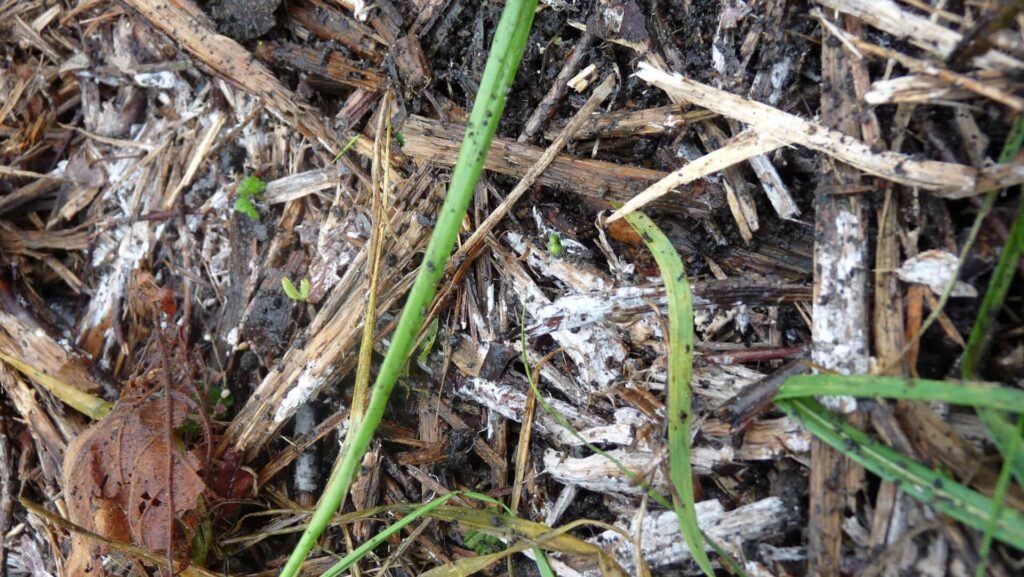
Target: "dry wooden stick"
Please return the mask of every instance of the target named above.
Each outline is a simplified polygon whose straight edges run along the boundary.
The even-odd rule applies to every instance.
[[[1024,99],[1000,89],[996,84],[977,80],[969,76],[946,69],[934,63],[918,59],[893,50],[864,41],[843,31],[830,22],[819,12],[813,12],[828,30],[847,45],[858,55],[858,51],[879,57],[895,60],[912,72],[932,76],[953,87],[964,89],[1010,107],[1017,111],[1024,110]]]
[[[800,211],[792,196],[772,162],[763,153],[750,158],[747,162],[754,171],[766,196],[770,201],[774,210],[779,217],[785,219],[791,219],[799,216]],[[661,55],[653,52],[646,52],[654,66],[664,70],[669,70],[669,65]],[[686,101],[668,92],[671,100],[678,105],[686,102]],[[732,121],[730,125],[732,132],[741,131],[736,122]],[[682,59],[681,55],[676,55],[672,60],[677,63]],[[664,47],[667,51],[671,43],[665,43]],[[712,124],[706,120],[703,124],[708,127]]]
[[[341,409],[319,423],[312,432],[300,439],[296,439],[294,444],[290,444],[279,453],[275,454],[272,460],[260,470],[257,479],[257,486],[262,487],[267,483],[278,473],[286,468],[310,447],[329,433],[336,430],[348,415],[348,409]]]
[[[873,106],[890,103],[907,103],[924,104],[942,100],[948,101],[961,100],[975,97],[971,92],[955,88],[933,76],[921,75],[907,75],[883,80],[877,80],[872,83],[870,89],[864,96],[864,102]],[[1000,75],[988,75],[986,82],[1005,87],[1009,86],[1004,76]]]
[[[898,226],[896,196],[890,188],[885,193],[885,200],[877,222],[879,230],[876,243],[876,253],[874,279],[874,320],[872,324],[874,336],[875,354],[883,367],[892,364],[894,360],[898,359],[903,346],[905,333],[903,296],[895,271],[899,266]],[[898,361],[892,371],[888,371],[891,375],[905,376],[905,367]]]
[[[315,1],[311,2],[288,3],[286,9],[289,18],[318,37],[335,41],[347,47],[358,55],[376,60],[381,58],[380,40],[369,27],[355,20],[350,16],[330,6]]]
[[[829,190],[859,182],[860,174],[849,166],[836,162],[829,174],[822,175],[815,193],[815,282],[812,315],[812,359],[817,365],[846,374],[864,374],[868,371],[867,312],[867,277],[866,214],[861,197],[832,195]],[[811,444],[811,458],[809,511],[808,574],[835,577],[840,576],[843,513],[846,491],[856,477],[856,466],[815,436]],[[848,140],[853,140],[847,134],[860,137],[861,129],[854,113],[854,80],[842,47],[825,43],[822,48],[822,77],[833,89],[821,92],[821,117],[828,130]],[[857,408],[852,398],[830,398],[831,404],[848,414]]]
[[[748,130],[736,136],[721,148],[687,164],[667,176],[627,202],[610,216],[607,222],[609,224],[663,196],[675,188],[737,164],[758,155],[764,154],[785,145],[786,142]]]
[[[575,140],[586,140],[594,138],[635,138],[639,136],[651,136],[664,134],[691,124],[717,117],[716,113],[703,109],[685,110],[689,106],[674,104],[666,106],[646,109],[613,111],[592,117],[590,122],[579,130],[573,138]],[[556,122],[553,127],[546,131],[544,137],[549,140],[555,140],[566,122]]]
[[[962,34],[939,24],[928,18],[905,11],[893,0],[815,0],[820,5],[858,18],[871,26],[900,38],[905,38],[912,44],[944,60],[950,57],[963,38]],[[1004,53],[991,51],[984,59],[999,67],[1014,68],[1024,67],[1024,63]]]
[[[572,191],[578,194],[623,202],[665,176],[665,172],[564,155],[557,156],[537,179],[540,184]],[[417,160],[444,166],[452,166],[456,160],[465,127],[411,115],[403,129],[406,141],[402,151]],[[492,144],[484,166],[488,170],[520,178],[537,162],[543,153],[543,149],[496,136]],[[687,209],[702,210],[701,202],[684,202]]]
[[[660,70],[645,62],[639,64],[638,77],[666,91],[671,96],[691,102],[747,124],[754,130],[774,138],[802,145],[849,164],[867,173],[910,186],[916,186],[933,191],[936,195],[948,198],[958,198],[975,195],[993,188],[1009,186],[1024,181],[1024,168],[1018,164],[1000,165],[979,170],[959,164],[927,160],[917,161],[907,155],[890,152],[875,152],[865,143],[840,132],[769,106]]]
[[[212,150],[214,142],[227,120],[227,115],[217,111],[213,116],[211,124],[194,151],[185,173],[170,195],[163,200],[162,208],[167,211],[174,206],[178,198],[191,184],[204,160]]]
[[[267,187],[262,197],[262,201],[268,204],[277,204],[291,201],[337,186],[349,172],[343,167],[329,166],[324,168],[311,170],[286,176],[267,183]]]
[[[286,42],[262,42],[255,51],[255,55],[262,60],[285,65],[310,74],[315,78],[319,77],[329,82],[372,92],[379,91],[384,80],[372,69],[361,68],[349,60],[339,51],[324,51],[319,49]]]

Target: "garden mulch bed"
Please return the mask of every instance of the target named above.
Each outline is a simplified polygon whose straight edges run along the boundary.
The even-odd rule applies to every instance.
[[[663,230],[687,265],[695,306],[693,466],[700,526],[753,575],[969,575],[978,564],[983,532],[951,520],[855,464],[772,406],[770,399],[786,377],[811,371],[959,379],[961,357],[1019,207],[1024,170],[1017,154],[997,163],[1023,102],[1024,22],[1018,3],[863,0],[548,0],[540,2],[527,48],[456,249],[424,330],[343,512],[357,512],[331,526],[303,571],[315,576],[416,504],[456,490],[476,491],[512,505],[527,525],[501,529],[438,516],[411,525],[349,570],[354,574],[416,575],[500,550],[542,529],[580,522],[550,555],[556,575],[698,574],[673,513],[647,500],[643,488],[586,444],[602,448],[668,495],[666,291],[644,240],[614,211],[641,208]],[[376,283],[375,363],[386,348],[445,195],[503,2],[460,0],[81,0],[0,0],[0,464],[0,568],[13,575],[155,574],[168,556],[191,575],[276,575],[328,479],[346,427],[370,282],[373,231],[381,230],[382,264]],[[936,403],[840,399],[831,405],[859,428],[982,494],[995,494],[1002,460],[975,412]],[[1020,267],[1003,308],[995,314],[980,376],[1012,388],[1024,385]],[[987,563],[990,576],[1019,574],[1023,553],[997,540]],[[538,571],[525,553],[482,569],[491,575]],[[527,373],[535,370],[545,400],[579,432],[571,433],[536,402]],[[509,208],[501,203],[537,164],[550,162]],[[1024,510],[1024,493],[1012,482],[1003,507]],[[459,495],[450,503],[483,509],[482,503]]]

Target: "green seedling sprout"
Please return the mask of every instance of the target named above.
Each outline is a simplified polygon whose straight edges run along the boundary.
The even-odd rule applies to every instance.
[[[267,188],[267,183],[258,177],[254,176],[248,176],[239,183],[236,190],[236,197],[234,208],[236,211],[244,214],[252,220],[258,221],[260,217],[254,202]]]
[[[559,256],[562,254],[563,248],[558,234],[554,232],[550,232],[548,236],[548,251],[554,256]]]
[[[309,298],[311,291],[311,284],[309,278],[303,278],[300,282],[300,286],[297,288],[288,277],[282,277],[282,286],[285,293],[289,299],[296,301],[305,301]]]

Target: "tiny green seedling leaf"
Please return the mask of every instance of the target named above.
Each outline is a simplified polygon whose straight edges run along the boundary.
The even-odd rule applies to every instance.
[[[492,536],[471,529],[467,531],[464,541],[464,545],[469,549],[473,551],[479,556],[483,556],[495,553],[501,550],[503,544],[501,540]]]
[[[258,177],[254,176],[248,176],[239,183],[237,190],[237,195],[252,198],[261,194],[267,189],[267,183]]]
[[[286,277],[282,277],[282,286],[285,293],[291,300],[300,301],[305,301],[309,298],[311,290],[311,284],[308,278],[302,279],[298,288]]]
[[[259,214],[255,207],[254,203],[248,198],[239,196],[236,200],[234,206],[236,211],[246,215],[252,220],[259,220]]]
[[[557,233],[551,232],[548,236],[548,249],[550,253],[554,256],[560,256],[563,249],[562,245],[560,241],[560,237]]]
[[[259,220],[259,214],[253,201],[256,198],[265,191],[267,187],[267,183],[258,177],[254,176],[248,176],[239,183],[236,190],[236,198],[234,206],[235,210],[244,214],[253,220]]]
[[[436,316],[431,322],[427,329],[424,342],[421,347],[420,352],[417,358],[420,363],[425,363],[429,357],[436,343],[439,330],[439,322]]]

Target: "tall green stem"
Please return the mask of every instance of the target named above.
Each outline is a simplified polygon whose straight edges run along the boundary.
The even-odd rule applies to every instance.
[[[505,105],[507,93],[511,85],[523,54],[538,0],[507,0],[492,43],[491,49],[467,127],[465,136],[444,203],[415,281],[403,309],[389,349],[380,368],[359,432],[352,440],[307,527],[281,574],[282,577],[296,577],[305,559],[348,493],[359,465],[381,420],[391,393],[409,357],[451,252]]]

